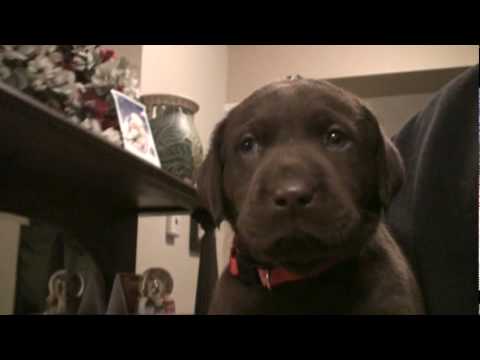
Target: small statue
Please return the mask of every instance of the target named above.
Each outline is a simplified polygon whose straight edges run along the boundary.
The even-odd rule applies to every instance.
[[[139,299],[137,313],[143,315],[160,315],[175,314],[175,303],[171,296],[173,289],[173,280],[169,272],[161,268],[153,268],[147,270],[143,273],[139,288],[140,297]]]
[[[44,313],[49,315],[54,314],[67,314],[67,300],[69,297],[70,291],[67,292],[67,270],[60,270],[51,275],[49,281],[48,288],[49,292],[48,296],[46,300],[46,309]],[[80,298],[83,294],[85,287],[85,283],[84,279],[82,275],[78,273],[74,275],[79,282],[78,291],[73,294],[73,298]]]

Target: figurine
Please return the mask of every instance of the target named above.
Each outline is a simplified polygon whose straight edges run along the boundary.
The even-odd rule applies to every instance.
[[[143,273],[139,288],[140,297],[138,304],[137,314],[146,315],[160,315],[175,314],[175,303],[171,296],[173,289],[173,280],[169,272],[161,268],[152,268],[147,270]]]
[[[46,300],[46,309],[44,314],[67,314],[67,270],[60,270],[51,275],[49,281],[48,288],[49,292],[48,296]],[[85,283],[84,279],[82,275],[77,273],[75,276],[79,281],[79,290],[73,294],[74,298],[80,299],[83,294],[85,287]]]

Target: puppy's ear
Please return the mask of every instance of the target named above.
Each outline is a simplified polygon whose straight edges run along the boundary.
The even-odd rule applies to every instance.
[[[208,153],[198,172],[197,181],[197,188],[202,207],[208,210],[212,216],[215,226],[218,226],[224,218],[225,214],[224,200],[223,183],[223,161],[221,152],[222,146],[225,120],[222,120],[216,127],[212,135],[210,148]]]
[[[380,130],[383,140],[382,142],[383,146],[378,155],[379,162],[379,175],[380,185],[379,193],[381,202],[384,208],[388,207],[392,200],[402,187],[405,179],[405,170],[402,158],[398,150],[389,138],[382,133],[384,132]]]
[[[369,108],[365,106],[367,115],[374,124],[377,134],[377,151],[376,155],[377,163],[378,188],[379,199],[382,206],[385,210],[389,206],[392,200],[399,191],[403,184],[405,179],[405,170],[402,158],[398,150],[392,142],[384,133],[376,117]]]

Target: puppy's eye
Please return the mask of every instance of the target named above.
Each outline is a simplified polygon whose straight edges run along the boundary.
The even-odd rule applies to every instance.
[[[242,141],[239,146],[239,150],[243,153],[247,153],[251,152],[255,149],[256,145],[255,139],[253,137],[249,136],[246,136]]]
[[[342,132],[338,130],[331,130],[329,131],[328,131],[325,137],[325,144],[329,147],[337,149],[341,149],[345,147],[348,143],[348,139],[346,135]]]

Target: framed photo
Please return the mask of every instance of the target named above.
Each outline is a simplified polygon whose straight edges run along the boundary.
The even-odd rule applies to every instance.
[[[155,165],[161,168],[161,165],[152,134],[146,111],[146,107],[142,103],[138,102],[122,93],[114,90],[110,90],[114,99],[124,146],[126,150]]]

